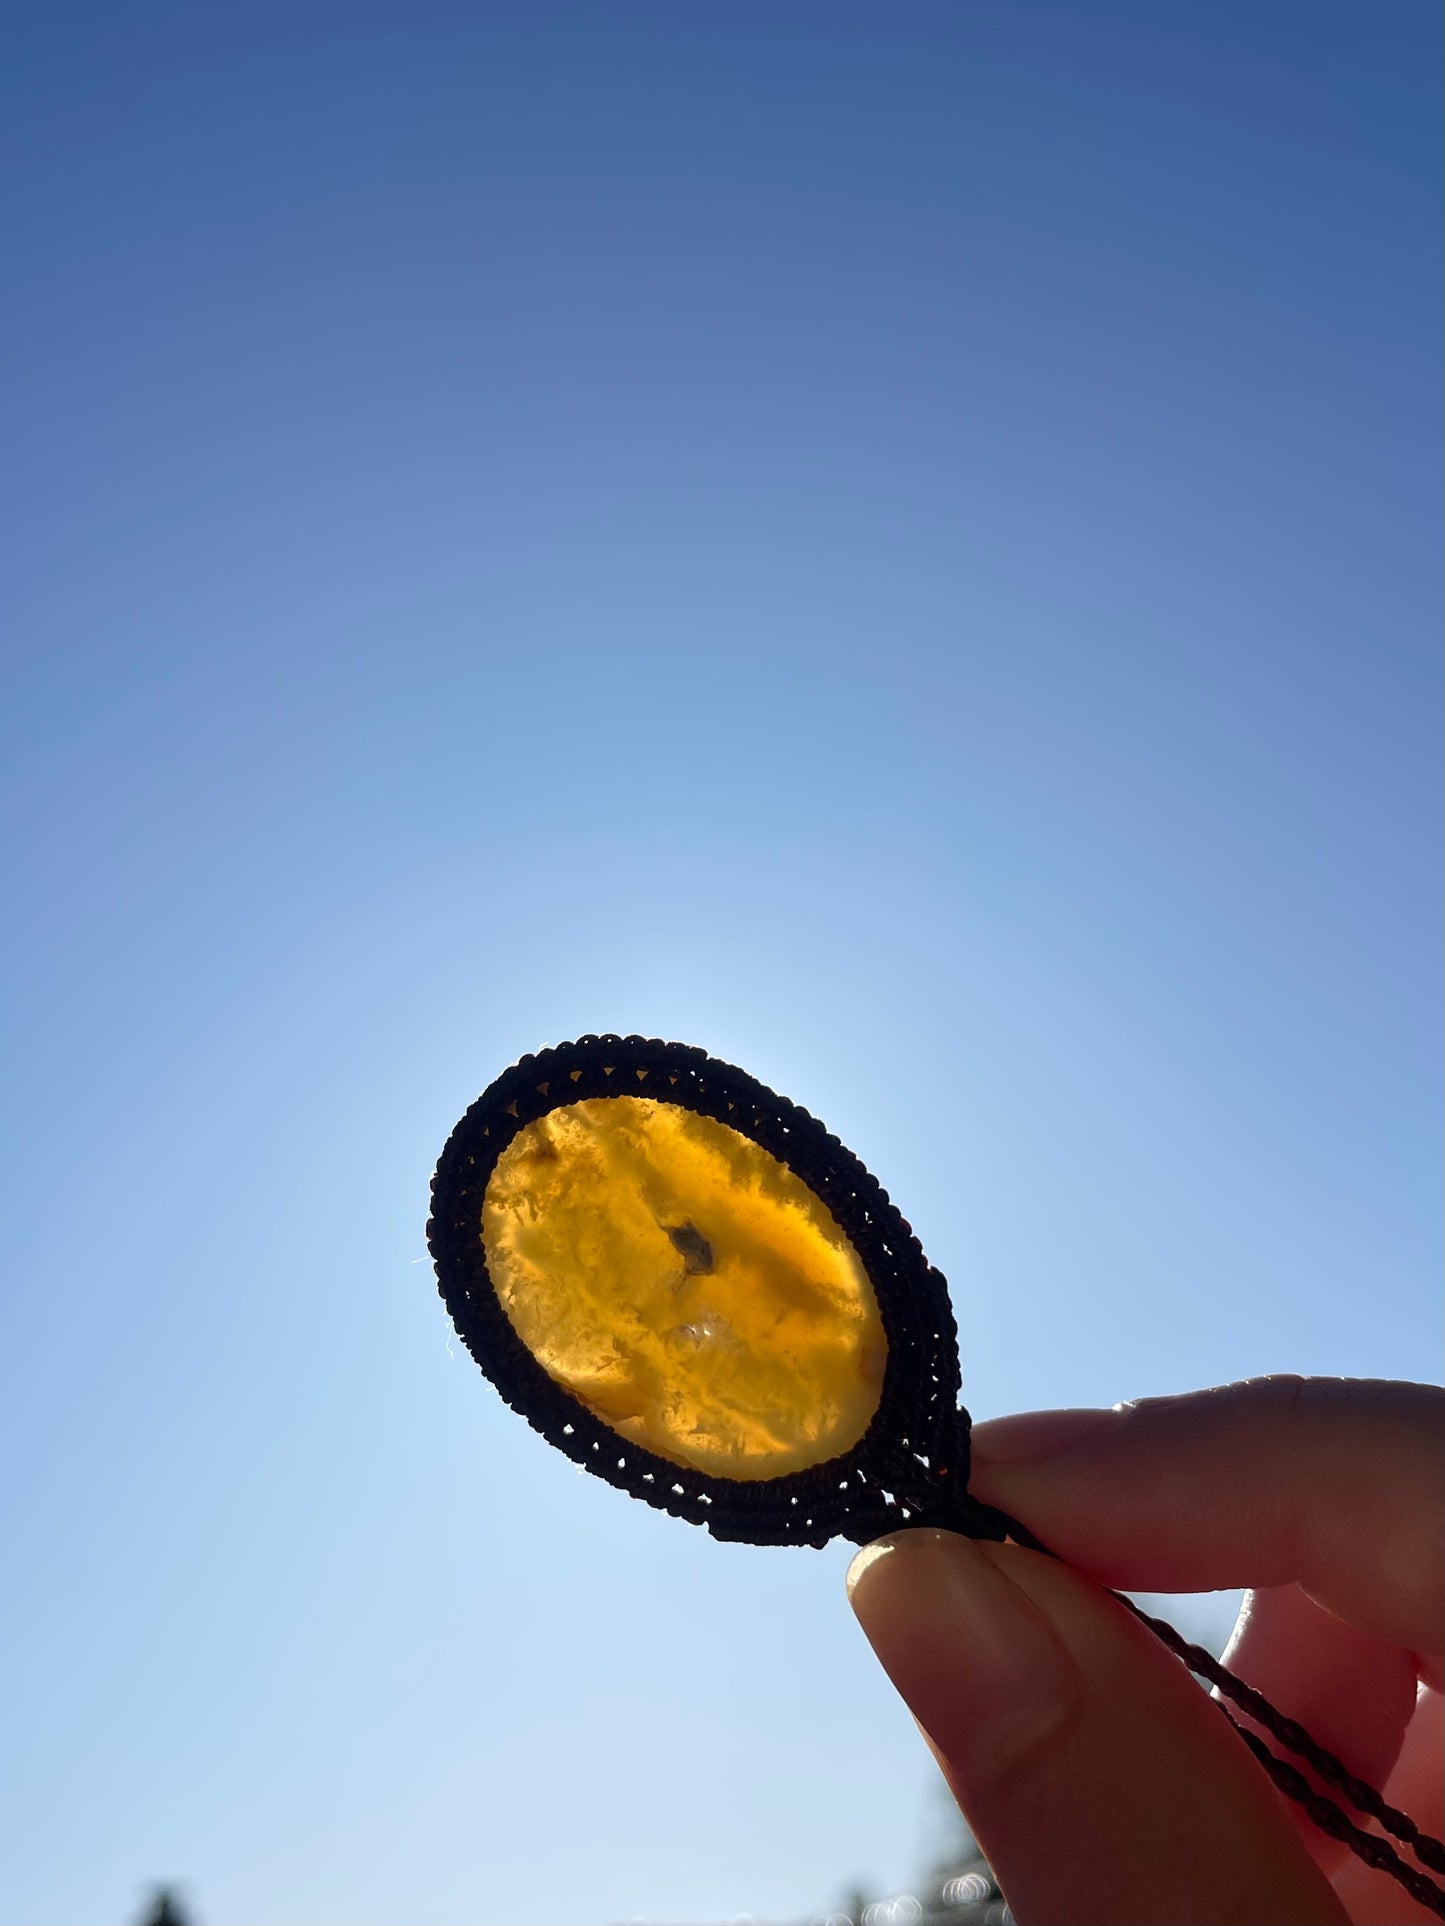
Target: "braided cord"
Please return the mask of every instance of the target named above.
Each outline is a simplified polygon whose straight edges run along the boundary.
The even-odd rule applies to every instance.
[[[1235,1676],[1203,1648],[1189,1642],[1168,1622],[1154,1617],[1126,1598],[1122,1600],[1133,1614],[1150,1628],[1188,1667],[1310,1765],[1319,1778],[1337,1789],[1349,1802],[1411,1848],[1422,1863],[1437,1872],[1445,1873],[1445,1844],[1424,1833],[1407,1815],[1387,1803],[1376,1789],[1353,1773],[1296,1721],[1279,1712],[1260,1692]]]
[[[1366,1864],[1393,1877],[1423,1907],[1445,1918],[1445,1890],[1416,1868],[1405,1862],[1387,1841],[1355,1825],[1339,1806],[1312,1787],[1302,1772],[1270,1751],[1263,1741],[1223,1708],[1226,1717],[1280,1792],[1300,1806],[1323,1832],[1347,1845]]]
[[[1349,1802],[1407,1846],[1426,1867],[1445,1872],[1445,1843],[1427,1834],[1308,1733],[1304,1727],[1275,1708],[1261,1693],[1235,1676],[1202,1647],[1187,1640],[1167,1621],[1153,1616],[1122,1593],[1110,1590],[1112,1597],[1191,1670],[1298,1756]],[[1274,1753],[1224,1705],[1221,1709],[1279,1791],[1299,1806],[1323,1832],[1347,1845],[1364,1863],[1395,1878],[1420,1905],[1445,1919],[1445,1889],[1404,1859],[1388,1841],[1357,1826],[1336,1802],[1312,1786],[1303,1772]],[[991,1514],[984,1534],[969,1530],[972,1519],[960,1510],[954,1528],[996,1539],[1006,1536],[1021,1546],[1063,1562],[1027,1528],[1003,1511],[971,1501],[971,1510]]]

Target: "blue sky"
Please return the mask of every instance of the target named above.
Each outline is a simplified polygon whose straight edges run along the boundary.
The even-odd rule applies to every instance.
[[[1275,1369],[1435,1377],[1440,1367],[1438,1150],[1437,20],[1427,8],[1266,4],[667,4],[104,6],[85,0],[13,15],[0,85],[5,213],[4,1021],[8,1029],[0,1485],[0,1922],[95,1926],[131,1913],[147,1879],[185,1879],[204,1926],[442,1926],[807,1916],[854,1879],[897,1891],[930,1825],[930,1769],[842,1603],[845,1556],[723,1547],[576,1474],[509,1414],[448,1336],[423,1250],[427,1176],[451,1123],[498,1068],[541,1042],[607,1027],[698,1041],[811,1107],[869,1162],[953,1281],[974,1413],[1158,1393]]]

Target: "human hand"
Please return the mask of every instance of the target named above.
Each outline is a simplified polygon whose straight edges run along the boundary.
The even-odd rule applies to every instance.
[[[1225,1663],[1426,1830],[1441,1835],[1445,1625],[1445,1392],[1426,1385],[1277,1377],[1102,1411],[1033,1412],[976,1427],[972,1494],[1018,1518],[1063,1560],[932,1530],[903,1531],[860,1551],[849,1570],[849,1597],[871,1644],[917,1720],[1022,1926],[1410,1926],[1433,1918],[1384,1873],[1371,1870],[1284,1799],[1184,1666],[1100,1587],[1156,1591],[1250,1588]]]

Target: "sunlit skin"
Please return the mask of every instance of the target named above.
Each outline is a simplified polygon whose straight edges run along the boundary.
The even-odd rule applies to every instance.
[[[1445,1832],[1445,1659],[1445,1393],[1437,1386],[1323,1379],[1269,1379],[1109,1409],[1023,1414],[975,1428],[973,1490],[1027,1522],[1064,1562],[1012,1545],[977,1545],[950,1533],[906,1531],[860,1552],[849,1574],[853,1606],[879,1657],[910,1706],[1022,1926],[1261,1926],[1410,1926],[1434,1918],[1384,1872],[1370,1868],[1283,1798],[1178,1661],[1094,1581],[1129,1590],[1189,1591],[1252,1586],[1225,1662],[1434,1836]]]
[[[493,1286],[514,1327],[545,1370],[623,1437],[677,1464],[715,1475],[765,1480],[818,1464],[851,1448],[865,1433],[881,1394],[886,1344],[872,1287],[850,1242],[817,1197],[779,1161],[737,1131],[671,1103],[628,1096],[578,1101],[525,1126],[498,1160],[484,1199],[481,1234]]]

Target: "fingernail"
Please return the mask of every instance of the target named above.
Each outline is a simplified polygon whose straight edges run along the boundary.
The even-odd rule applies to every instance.
[[[990,1772],[1059,1727],[1080,1689],[1076,1668],[1039,1608],[1007,1574],[1007,1561],[1033,1556],[1016,1549],[979,1544],[949,1532],[915,1528],[866,1547],[852,1560],[847,1579],[849,1600],[874,1651],[937,1751],[957,1767],[971,1759],[987,1761]]]
[[[995,1466],[1040,1462],[1080,1446],[1101,1441],[1125,1421],[1128,1407],[1120,1405],[1108,1409],[1086,1408],[1023,1413],[992,1420],[975,1427],[972,1433],[972,1456],[975,1464]]]

